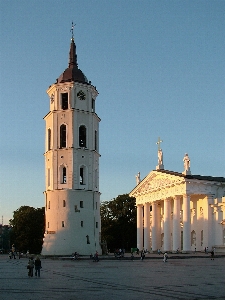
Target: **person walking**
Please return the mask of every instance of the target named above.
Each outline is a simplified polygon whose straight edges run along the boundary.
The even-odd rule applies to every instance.
[[[12,246],[12,256],[15,260],[16,258],[16,251],[14,243]]]
[[[214,260],[214,249],[212,249],[211,254],[211,260]]]
[[[141,252],[141,260],[143,261],[145,257],[145,253],[143,249]]]
[[[99,261],[98,254],[98,253],[97,250],[94,256],[94,262],[98,262]]]
[[[33,277],[34,262],[33,257],[31,257],[28,262],[28,267],[27,265],[28,271],[28,275],[29,277]]]
[[[163,256],[163,262],[166,262],[168,258],[167,252],[165,252]]]
[[[40,260],[39,256],[37,256],[34,263],[35,267],[35,276],[41,277],[40,276],[40,269],[42,268],[41,264],[41,260]]]

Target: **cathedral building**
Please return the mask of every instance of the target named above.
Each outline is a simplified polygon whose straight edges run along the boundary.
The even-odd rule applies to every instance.
[[[98,95],[97,90],[78,67],[76,49],[73,33],[73,25],[72,27],[72,37],[70,46],[68,67],[64,71],[48,89],[47,93],[49,97],[50,107],[50,111],[44,118],[46,126],[45,129],[45,190],[44,194],[45,198],[45,208],[46,224],[42,254],[45,255],[70,255],[75,252],[85,255],[94,254],[96,250],[101,254],[100,237],[101,226],[100,215],[99,168],[99,125],[100,119],[95,111],[95,102]]]
[[[225,178],[221,177],[204,176],[191,174],[189,156],[185,153],[184,162],[184,172],[180,173],[164,169],[162,154],[162,150],[158,149],[158,164],[155,170],[151,171],[143,180],[140,180],[140,172],[137,177],[137,186],[131,191],[130,196],[136,198],[137,212],[137,248],[151,250],[154,252],[158,250],[175,252],[180,251],[186,252],[195,251],[203,251],[208,248],[208,250],[215,248],[217,252],[225,252]]]

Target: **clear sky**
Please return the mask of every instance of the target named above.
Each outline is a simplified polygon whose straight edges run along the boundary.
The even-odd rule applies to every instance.
[[[101,201],[110,200],[121,194],[128,193],[136,186],[135,175],[140,171],[142,180],[157,164],[157,138],[161,136],[165,170],[183,172],[183,158],[185,153],[189,153],[192,174],[219,176],[225,177],[225,10],[225,1],[221,0],[202,1],[134,0],[95,0],[58,1],[48,0],[12,0],[0,2],[0,91],[0,127],[0,217],[4,217],[4,225],[13,215],[13,211],[24,205],[36,207],[44,206],[44,144],[45,134],[43,117],[49,112],[49,99],[45,91],[67,67],[71,35],[70,30],[72,20],[75,24],[75,37],[79,67],[99,92],[96,103],[96,111],[101,119],[100,128],[100,181]]]

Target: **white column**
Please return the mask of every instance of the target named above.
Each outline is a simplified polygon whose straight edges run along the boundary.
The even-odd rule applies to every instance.
[[[143,206],[141,205],[137,205],[137,249],[138,247],[141,251],[143,247]]]
[[[156,224],[157,232],[157,249],[161,249],[162,244],[161,237],[161,206],[159,201],[157,202],[156,211],[156,222],[157,226]]]
[[[191,249],[191,232],[190,215],[190,195],[184,194],[183,197],[183,252],[189,252]]]
[[[205,199],[206,203],[204,206],[203,211],[204,218],[203,231],[203,248],[208,247],[208,248],[210,251],[213,245],[214,245],[213,240],[213,231],[212,221],[213,213],[213,208],[209,205],[212,204],[213,204],[213,196],[211,195],[207,195],[206,200]]]
[[[150,250],[150,205],[149,203],[145,203],[144,206],[144,249]]]
[[[158,203],[154,202],[152,204],[152,251],[157,251],[158,247],[157,230],[157,204]]]
[[[179,251],[180,250],[181,238],[180,221],[180,196],[175,196],[174,200],[173,217],[173,251],[176,252],[179,247]]]
[[[170,199],[165,199],[164,202],[164,251],[170,251],[171,249],[171,228],[170,224],[171,218],[171,204]]]

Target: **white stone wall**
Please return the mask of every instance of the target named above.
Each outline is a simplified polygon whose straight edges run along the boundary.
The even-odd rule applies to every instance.
[[[99,242],[99,227],[96,229],[96,221],[100,227],[100,216],[99,212],[100,202],[100,195],[97,193],[68,190],[62,190],[60,191],[50,191],[46,193],[47,198],[46,221],[46,231],[44,241],[44,247],[42,253],[44,255],[69,255],[76,251],[84,255],[94,254],[96,250],[101,253]],[[87,244],[87,234],[89,237],[90,244]],[[83,201],[83,207],[80,207],[80,201]],[[63,200],[65,200],[65,208],[63,205]],[[81,226],[81,221],[83,222],[83,226]],[[64,227],[62,226],[62,222],[64,222]]]
[[[213,246],[220,247],[225,247],[225,197],[222,196],[225,194],[225,184],[219,181],[192,179],[187,179],[182,176],[167,174],[156,171],[152,171],[129,195],[136,197],[136,202],[139,213],[142,208],[148,205],[152,206],[152,212],[143,216],[150,219],[149,233],[144,232],[144,236],[150,235],[150,240],[149,245],[145,244],[144,248],[155,250],[159,248],[163,251],[167,251],[170,244],[170,251],[176,251],[175,245],[173,245],[173,241],[177,246],[177,241],[180,240],[179,246],[179,250],[183,249],[184,227],[184,213],[185,209],[184,202],[184,197],[188,197],[190,202],[190,211],[186,212],[186,217],[190,214],[190,222],[187,228],[190,229],[190,233],[186,233],[186,244],[191,244],[186,248],[192,251],[204,251],[205,247],[211,250]],[[178,230],[177,226],[177,221],[173,222],[174,214],[174,202],[176,197],[180,197],[180,226]],[[137,244],[142,248],[141,234],[142,228],[138,224],[137,228],[138,238]],[[153,205],[159,209],[159,215],[153,212]],[[141,215],[138,215],[139,224],[142,224]],[[179,234],[178,240],[172,234]]]
[[[46,126],[45,151],[45,177],[46,189],[45,193],[46,219],[46,227],[42,255],[70,255],[76,251],[84,255],[94,254],[96,250],[101,254],[100,239],[101,224],[100,217],[99,169],[99,125],[100,119],[94,112],[92,105],[92,99],[96,99],[98,93],[94,87],[90,85],[70,82],[72,83],[66,83],[54,84],[47,90],[50,100],[50,111],[45,117]],[[86,127],[86,147],[82,149],[79,145],[79,128],[82,124]],[[60,125],[66,124],[66,147],[60,149]],[[68,93],[68,109],[62,110],[61,101],[61,93]],[[80,184],[80,170],[81,166],[85,171],[85,176],[84,184]],[[77,93],[82,90],[85,94],[87,99],[83,100],[78,99]],[[51,150],[48,149],[48,129],[51,128]],[[62,183],[62,168],[66,166],[66,182]],[[95,131],[97,131],[97,148],[95,151]]]

